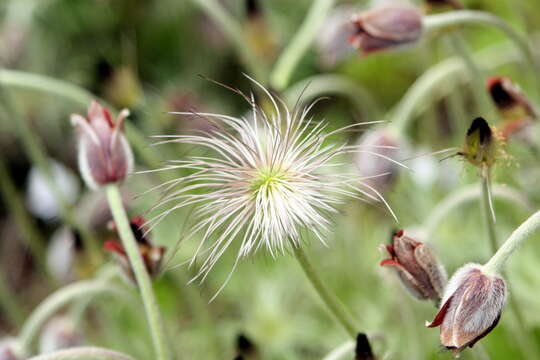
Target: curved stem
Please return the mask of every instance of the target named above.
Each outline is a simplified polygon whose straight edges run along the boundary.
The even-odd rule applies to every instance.
[[[287,103],[291,105],[296,104],[301,96],[303,101],[307,101],[319,97],[330,94],[337,94],[348,98],[354,106],[356,106],[361,113],[365,113],[368,117],[375,118],[379,116],[379,106],[376,101],[369,92],[358,84],[343,76],[331,74],[322,74],[313,76],[298,82],[293,85],[284,92],[284,97]]]
[[[300,60],[311,44],[320,28],[326,18],[327,14],[331,9],[335,0],[314,0],[308,13],[303,23],[287,47],[283,51],[278,59],[270,77],[270,83],[275,89],[279,91],[284,89],[288,86],[292,73]]]
[[[454,210],[465,204],[476,200],[482,196],[482,191],[478,186],[470,185],[453,192],[446,198],[443,200],[432,210],[422,226],[426,239],[429,239],[441,221],[449,215]],[[532,207],[528,199],[516,190],[505,186],[493,186],[492,193],[493,198],[498,198],[520,206],[529,211]]]
[[[131,267],[136,279],[145,310],[151,333],[157,360],[168,360],[170,357],[165,337],[164,330],[156,298],[152,286],[152,282],[144,264],[126,214],[117,184],[106,185],[107,199],[123,246],[127,254]]]
[[[503,267],[522,242],[528,238],[529,236],[540,228],[540,211],[538,211],[532,215],[516,229],[497,251],[483,267],[483,272],[489,275],[495,275],[499,274]]]
[[[427,107],[423,104],[431,103],[431,99],[435,96],[441,97],[450,92],[457,81],[450,81],[447,79],[462,77],[465,67],[463,63],[460,59],[453,57],[443,61],[424,72],[407,91],[400,101],[391,112],[392,112],[390,127],[396,134],[404,134],[410,122],[422,106]],[[508,48],[508,44],[498,44],[474,54],[478,57],[479,65],[488,70],[493,69],[501,65],[518,60],[517,56]]]
[[[537,78],[537,87],[540,87],[540,76],[538,73],[538,67],[533,53],[525,37],[517,32],[504,20],[492,14],[483,11],[467,10],[458,10],[450,12],[425,16],[423,22],[424,28],[428,31],[432,31],[437,29],[459,25],[470,24],[483,24],[493,26],[506,34],[511,41],[513,41],[522,53]]]
[[[20,332],[19,339],[21,347],[24,353],[29,353],[31,345],[42,327],[48,319],[64,306],[75,299],[84,297],[87,298],[98,294],[107,293],[116,293],[126,298],[126,293],[116,288],[108,281],[96,280],[88,280],[74,283],[58,290],[42,302],[34,311],[27,320]]]
[[[336,296],[336,295],[329,290],[320,277],[301,246],[293,245],[294,253],[298,261],[312,285],[323,301],[329,310],[352,338],[355,339],[358,332],[352,321],[352,316],[345,310],[343,305]]]
[[[263,62],[255,55],[248,45],[243,33],[242,29],[237,23],[227,12],[219,2],[214,0],[190,0],[196,5],[205,11],[221,28],[224,34],[231,40],[245,65],[256,79],[262,83],[266,83],[266,69],[262,66]]]
[[[28,360],[135,360],[133,357],[116,351],[97,347],[77,347],[75,348],[71,348],[37,356],[31,358]]]

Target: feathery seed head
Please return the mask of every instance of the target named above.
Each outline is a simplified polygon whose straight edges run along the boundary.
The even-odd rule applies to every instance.
[[[198,233],[203,236],[191,263],[202,253],[207,254],[198,274],[204,279],[220,257],[236,238],[239,246],[237,260],[265,247],[274,256],[292,246],[299,246],[302,230],[312,234],[324,243],[324,233],[329,230],[330,220],[329,215],[336,212],[336,206],[346,197],[385,201],[380,194],[370,186],[360,181],[357,174],[340,172],[338,159],[348,154],[370,150],[329,141],[329,137],[339,131],[359,125],[355,124],[336,131],[326,132],[326,123],[313,121],[308,115],[314,104],[302,110],[296,109],[291,112],[280,99],[276,98],[260,85],[255,82],[267,96],[273,108],[273,114],[262,111],[255,102],[253,96],[248,97],[239,92],[251,105],[252,111],[248,117],[241,118],[211,113],[176,113],[207,118],[216,123],[217,128],[199,135],[161,136],[164,140],[157,144],[171,142],[198,145],[210,150],[211,156],[193,156],[186,159],[173,161],[161,170],[178,169],[189,169],[193,173],[165,183],[157,187],[163,190],[161,199],[152,209],[173,205],[160,212],[147,223],[152,227],[175,210],[190,206],[195,208],[195,222],[184,241]]]

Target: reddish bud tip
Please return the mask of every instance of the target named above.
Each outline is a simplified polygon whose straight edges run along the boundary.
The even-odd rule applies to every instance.
[[[406,236],[404,230],[397,231],[392,239],[393,243],[385,246],[391,258],[381,261],[380,266],[392,266],[396,271],[401,281],[414,297],[424,300],[430,299],[437,300],[442,296],[443,289],[446,282],[446,274],[443,268],[431,251],[426,245],[411,238]]]
[[[123,133],[123,122],[129,114],[128,110],[122,110],[114,122],[108,110],[93,100],[89,107],[87,117],[76,114],[71,115],[71,123],[77,127],[79,140],[78,153],[79,169],[84,180],[89,188],[96,189],[100,186],[124,180],[133,169],[133,157],[131,149]]]

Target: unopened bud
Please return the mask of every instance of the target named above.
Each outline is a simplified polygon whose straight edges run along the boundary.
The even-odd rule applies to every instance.
[[[519,132],[537,119],[537,115],[530,101],[518,85],[509,78],[497,76],[498,77],[492,77],[487,80],[487,89],[493,100],[503,121],[501,128],[502,135],[507,138],[514,134]]]
[[[326,68],[333,68],[353,53],[354,49],[346,42],[354,30],[354,26],[351,21],[351,15],[357,11],[357,7],[349,4],[343,4],[335,7],[330,13],[321,27],[322,31],[318,35],[315,40],[315,45],[318,50],[320,63]]]
[[[467,347],[473,347],[475,343],[488,334],[497,324],[500,318],[506,298],[506,288],[505,281],[500,277],[484,275],[481,265],[475,264],[468,264],[457,271],[450,280],[445,292],[440,309],[434,319],[427,327],[435,327],[440,326],[440,337],[442,345],[451,350],[457,355]]]
[[[161,269],[161,265],[164,257],[165,247],[153,245],[148,236],[147,231],[144,225],[144,219],[138,215],[130,221],[130,225],[139,249],[140,254],[142,258],[147,271],[150,276],[154,277],[158,275]],[[111,240],[105,242],[103,247],[104,249],[113,253],[127,276],[131,280],[135,283],[135,277],[126,252],[121,243]],[[115,230],[115,224],[112,222],[112,229]]]
[[[419,10],[411,6],[395,4],[397,5],[382,6],[359,14],[353,18],[354,32],[349,38],[350,44],[364,54],[391,49],[405,45],[411,44],[419,40],[422,34],[422,15]]]
[[[73,347],[79,346],[83,344],[83,337],[75,325],[73,321],[66,317],[57,317],[50,320],[43,330],[39,342],[39,350],[40,354],[48,353]]]
[[[462,156],[472,164],[479,167],[491,166],[496,162],[497,148],[497,140],[493,130],[489,125],[484,118],[479,117],[474,119],[466,134],[464,149],[457,154]]]
[[[78,159],[80,172],[88,187],[95,189],[104,185],[123,181],[132,170],[133,166],[133,157],[131,149],[123,133],[123,122],[130,112],[126,109],[122,110],[114,122],[109,111],[94,100],[89,106],[87,118],[77,114],[71,116],[72,124],[77,127],[79,140]]]
[[[382,266],[391,266],[395,268],[402,282],[412,295],[421,300],[439,300],[442,296],[447,277],[443,267],[428,247],[424,243],[416,241],[405,235],[403,229],[394,234],[391,245],[382,245],[383,248],[387,250],[391,258],[384,260],[379,264]]]

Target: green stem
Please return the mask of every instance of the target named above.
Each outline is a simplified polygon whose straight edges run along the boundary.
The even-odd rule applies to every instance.
[[[540,210],[532,215],[516,229],[491,258],[483,267],[483,272],[489,275],[495,275],[499,274],[504,266],[511,256],[517,249],[521,243],[540,228]]]
[[[22,304],[18,300],[16,296],[10,286],[7,279],[4,269],[0,269],[0,308],[6,316],[9,322],[16,327],[19,327],[24,322],[25,312],[22,308]]]
[[[119,352],[107,349],[95,347],[77,347],[41,355],[30,358],[29,360],[135,360],[133,357]]]
[[[144,264],[135,239],[130,226],[122,201],[118,186],[116,184],[106,185],[107,199],[120,237],[124,248],[126,252],[138,285],[149,325],[156,354],[156,360],[169,360],[170,356],[166,342],[162,321],[157,301],[152,286],[152,282]]]
[[[391,112],[391,117],[390,129],[396,133],[401,135],[405,133],[410,122],[416,114],[427,107],[426,104],[432,103],[434,97],[441,97],[450,92],[457,83],[456,79],[461,78],[464,82],[463,75],[465,67],[462,61],[456,57],[452,57],[443,61],[424,72],[407,91],[400,101]],[[498,44],[474,54],[479,60],[481,66],[486,70],[490,70],[496,68],[501,65],[518,60],[516,56],[508,47],[508,44]]]
[[[352,338],[355,339],[358,333],[358,331],[352,321],[352,316],[348,314],[343,305],[336,296],[336,295],[329,290],[320,277],[301,246],[293,245],[294,253],[298,261],[310,282],[329,310]]]
[[[478,186],[470,185],[454,191],[437,205],[431,212],[423,224],[422,228],[426,239],[430,239],[433,233],[434,233],[441,221],[448,217],[454,210],[466,204],[479,199],[482,195],[482,191]],[[530,210],[532,206],[526,197],[516,190],[505,186],[494,186],[492,189],[492,197],[505,200],[513,204],[519,205],[526,210]]]
[[[223,32],[231,41],[235,46],[238,53],[244,63],[256,80],[266,83],[266,69],[262,66],[263,62],[255,55],[248,45],[242,29],[238,24],[227,12],[219,2],[214,0],[190,0],[196,5],[205,11],[221,28]]]
[[[531,68],[531,70],[537,77],[536,86],[540,88],[540,80],[539,67],[537,66],[535,57],[525,37],[517,32],[504,20],[492,14],[483,11],[467,10],[458,10],[455,11],[432,15],[425,16],[423,22],[424,28],[428,31],[460,25],[473,24],[483,24],[495,27],[506,34],[510,40],[514,42],[521,52]]]
[[[312,42],[315,38],[320,28],[334,4],[335,0],[314,0],[308,13],[303,23],[287,47],[283,51],[278,59],[274,68],[270,76],[270,84],[278,91],[284,90],[288,86],[292,73],[303,55],[308,49]]]
[[[496,252],[498,245],[497,236],[495,226],[495,219],[492,213],[492,200],[490,196],[490,178],[488,174],[489,170],[490,169],[486,169],[486,174],[481,175],[482,202],[482,206],[484,218],[486,224],[486,228],[489,242],[490,246],[490,253],[492,254]]]
[[[49,319],[52,316],[64,306],[75,299],[80,298],[85,298],[99,294],[106,293],[116,293],[122,297],[126,297],[126,293],[114,287],[110,282],[99,280],[88,280],[77,282],[64,287],[58,290],[43,301],[34,311],[29,317],[20,331],[19,338],[20,344],[22,351],[28,354],[32,345],[40,330]]]

